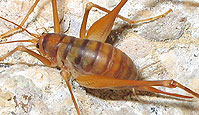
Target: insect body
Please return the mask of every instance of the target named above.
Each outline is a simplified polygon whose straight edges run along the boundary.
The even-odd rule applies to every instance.
[[[185,98],[193,98],[190,96],[186,96],[178,94],[170,93],[161,91],[151,86],[162,86],[170,88],[174,88],[178,87],[199,98],[199,94],[196,93],[184,86],[177,82],[173,80],[149,81],[138,81],[139,74],[132,60],[124,53],[118,49],[104,42],[109,34],[113,25],[115,18],[118,17],[130,23],[134,23],[156,19],[162,17],[172,11],[170,10],[162,15],[152,18],[144,20],[138,21],[132,21],[123,17],[118,15],[119,11],[128,0],[121,0],[117,7],[111,11],[110,11],[92,3],[88,3],[86,8],[85,13],[80,32],[80,38],[71,37],[60,33],[60,27],[57,12],[56,4],[56,0],[52,0],[53,8],[54,20],[55,28],[54,26],[55,33],[49,33],[41,35],[35,35],[30,33],[22,27],[25,20],[27,19],[25,18],[20,25],[18,25],[0,16],[0,18],[5,20],[18,26],[18,29],[22,29],[27,32],[31,35],[37,39],[29,40],[24,40],[5,42],[0,44],[19,42],[30,42],[34,44],[37,49],[38,47],[39,54],[33,51],[28,49],[24,46],[19,46],[2,57],[1,56],[0,60],[3,60],[17,51],[25,52],[33,56],[38,59],[44,64],[49,67],[59,67],[61,70],[61,74],[65,81],[68,87],[74,103],[78,114],[80,114],[80,111],[73,95],[69,80],[72,77],[81,85],[88,88],[99,89],[123,89],[134,88],[138,90],[148,91],[152,92],[161,93],[178,97]],[[93,6],[104,11],[109,13],[103,17],[99,20],[93,24],[86,34],[86,25],[89,11]],[[37,0],[33,6],[30,10],[26,17],[28,17],[32,11],[39,1]],[[12,30],[7,33],[3,34],[2,36],[8,35],[16,30]]]
[[[74,69],[81,74],[90,75],[102,75],[107,76],[111,78],[126,79],[126,80],[130,79],[134,80],[137,76],[137,72],[134,64],[129,57],[118,49],[109,44],[103,43],[102,42],[85,39],[80,39],[69,36],[67,36],[63,34],[53,34],[51,33],[43,35],[39,47],[42,54],[52,60],[51,62],[54,62],[58,64],[56,66],[62,67],[67,67],[69,61],[72,65],[73,65]],[[53,44],[56,46],[51,46],[51,41],[52,41],[56,40],[59,42]]]

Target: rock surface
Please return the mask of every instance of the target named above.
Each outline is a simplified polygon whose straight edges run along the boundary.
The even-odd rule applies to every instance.
[[[120,14],[133,20],[138,20],[156,16],[162,14],[171,8],[174,11],[160,19],[146,23],[142,23],[131,26],[127,23],[119,19],[116,20],[115,25],[109,38],[109,42],[116,41],[115,46],[131,57],[139,69],[156,62],[159,62],[143,70],[143,79],[148,80],[160,80],[173,79],[192,89],[194,91],[199,93],[199,6],[199,2],[195,1],[169,0],[129,0],[122,9]],[[33,115],[66,115],[77,114],[66,85],[60,74],[60,71],[55,68],[50,68],[43,66],[41,62],[25,53],[17,52],[0,63],[0,115],[14,114]],[[113,91],[115,90],[93,90],[80,87],[76,81],[71,81],[73,90],[81,111],[85,115],[174,115],[195,115],[199,114],[199,101],[196,97],[191,101],[187,101],[180,99],[162,95],[145,92],[137,92],[138,97],[147,104],[140,103],[133,94],[131,90]],[[61,23],[63,31],[67,30],[66,34],[78,37],[86,3],[91,2],[91,0],[59,0],[58,4],[60,17],[63,19]],[[52,12],[50,0],[42,0],[31,15],[24,27],[32,33],[41,33],[46,32],[44,28],[49,32],[53,32],[53,27]],[[30,8],[35,0],[0,0],[0,16],[15,22],[19,24]],[[92,0],[92,2],[108,9],[113,9],[121,0]],[[30,45],[25,43],[15,43],[11,44],[0,45],[0,55],[2,56],[19,45]],[[92,9],[87,27],[90,27],[97,19],[106,14],[96,9]],[[19,32],[7,38],[7,41],[12,40],[33,39],[26,32]],[[2,20],[0,22],[0,33],[4,33],[16,26]],[[191,95],[179,89],[170,89],[159,86],[159,89],[169,92],[173,92],[186,95]],[[34,65],[20,64],[22,63],[28,63]]]

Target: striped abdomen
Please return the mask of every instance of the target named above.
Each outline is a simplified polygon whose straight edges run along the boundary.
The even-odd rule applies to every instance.
[[[51,38],[50,37],[55,36],[59,37],[59,39],[54,49],[55,53],[50,56],[58,57],[57,61],[62,61],[56,63],[64,63],[66,59],[68,59],[76,70],[84,74],[99,75],[107,76],[108,77],[112,77],[120,79],[135,79],[137,76],[137,72],[135,66],[129,57],[118,49],[108,44],[90,40],[86,39],[80,39],[72,37],[67,36],[62,34],[49,34],[45,35],[49,37],[50,38],[46,38],[44,39],[48,39],[49,42]],[[47,51],[46,47],[50,47],[49,45],[45,45],[47,46],[43,47],[45,51]],[[51,50],[47,52],[52,52],[53,47],[48,49],[52,49]]]

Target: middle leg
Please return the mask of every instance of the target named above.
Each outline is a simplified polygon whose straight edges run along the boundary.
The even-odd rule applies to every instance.
[[[123,20],[129,22],[127,23],[133,24],[143,22],[150,21],[164,17],[166,15],[172,11],[171,9],[164,13],[164,14],[150,18],[147,19],[134,21],[124,17],[118,14],[120,10],[127,1],[128,0],[121,0],[120,4],[123,4],[121,5],[116,6],[114,10],[110,11],[105,8],[102,7],[91,2],[89,3],[87,3],[84,16],[81,27],[80,32],[80,38],[84,38],[93,40],[97,40],[103,42],[106,40],[108,35],[109,35],[113,25],[116,17],[117,17]],[[86,26],[88,18],[89,13],[92,7],[94,7],[103,11],[107,13],[109,13],[108,14],[97,21],[92,25],[88,31],[87,33],[86,30]]]

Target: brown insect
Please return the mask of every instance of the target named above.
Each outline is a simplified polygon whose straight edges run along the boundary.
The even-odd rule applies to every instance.
[[[124,53],[111,45],[103,42],[107,39],[107,37],[110,33],[116,17],[117,17],[132,24],[141,22],[148,21],[160,18],[168,14],[171,10],[168,11],[162,15],[151,18],[144,20],[136,21],[132,21],[119,15],[118,14],[120,10],[125,4],[128,0],[123,0],[111,11],[92,3],[88,3],[86,7],[84,16],[80,32],[80,38],[77,38],[63,34],[61,34],[60,26],[59,21],[57,10],[56,0],[52,0],[53,9],[54,25],[54,29],[55,33],[48,33],[40,35],[32,34],[22,27],[26,21],[28,17],[34,9],[37,4],[38,4],[39,0],[36,0],[26,16],[20,25],[18,25],[0,16],[0,18],[14,24],[18,26],[18,27],[6,33],[1,35],[1,37],[7,36],[19,29],[21,29],[25,31],[35,38],[31,40],[23,40],[13,41],[1,43],[2,44],[18,42],[31,42],[36,47],[40,54],[28,49],[24,46],[17,46],[16,48],[0,58],[1,62],[3,60],[17,51],[25,52],[33,56],[38,59],[44,64],[49,67],[57,67],[61,68],[61,74],[65,81],[68,87],[74,104],[78,114],[80,113],[77,103],[73,95],[69,80],[72,77],[82,86],[89,88],[96,89],[125,89],[134,88],[137,90],[146,91],[164,94],[182,98],[192,98],[194,97],[177,94],[165,92],[157,89],[151,86],[161,86],[170,88],[174,88],[178,87],[195,96],[199,98],[199,95],[188,88],[173,80],[147,81],[139,81],[138,78],[140,74],[137,70],[135,65],[131,59]],[[95,7],[103,11],[109,13],[94,23],[86,33],[86,27],[88,15],[92,7]]]

